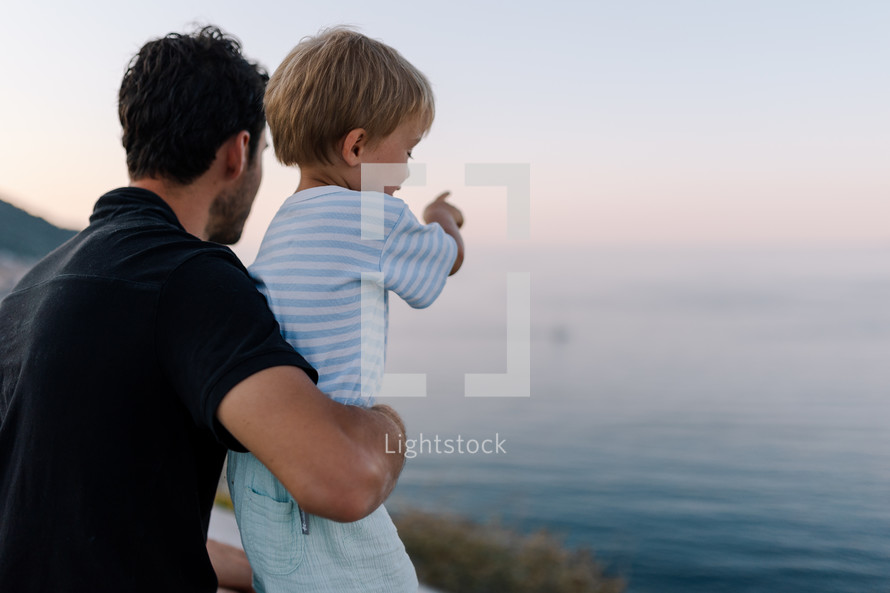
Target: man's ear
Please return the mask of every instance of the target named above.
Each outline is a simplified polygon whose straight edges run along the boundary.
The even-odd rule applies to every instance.
[[[227,179],[237,179],[249,166],[249,149],[250,133],[245,130],[242,130],[227,141],[225,147],[225,174]]]
[[[362,128],[357,128],[350,131],[345,137],[342,143],[340,151],[340,156],[348,166],[352,167],[360,165],[362,161],[362,154],[364,149],[367,144],[367,132]]]

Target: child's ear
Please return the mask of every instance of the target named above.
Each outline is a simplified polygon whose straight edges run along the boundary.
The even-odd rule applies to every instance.
[[[349,167],[360,165],[362,161],[362,154],[367,142],[367,132],[362,128],[357,128],[350,131],[345,137],[341,147],[341,156]]]

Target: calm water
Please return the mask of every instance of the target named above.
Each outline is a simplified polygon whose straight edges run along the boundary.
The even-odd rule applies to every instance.
[[[589,547],[614,572],[628,579],[630,592],[890,592],[890,258],[890,246],[869,249],[571,250],[478,254],[450,284],[440,302],[424,312],[393,304],[389,352],[389,371],[428,373],[428,398],[389,400],[406,415],[412,436],[506,439],[506,455],[421,455],[410,461],[390,506],[394,510],[408,506],[465,513],[481,519],[494,517],[527,531],[543,527],[562,535],[570,545]],[[504,305],[504,270],[532,272],[532,396],[527,399],[471,399],[462,397],[464,372],[504,372],[506,323]]]

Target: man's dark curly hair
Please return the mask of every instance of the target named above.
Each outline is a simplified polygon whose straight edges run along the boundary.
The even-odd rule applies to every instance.
[[[268,75],[262,67],[241,56],[241,42],[213,26],[206,26],[189,35],[174,34],[146,43],[131,61],[122,82],[119,94],[119,116],[123,129],[122,142],[127,154],[127,164],[131,178],[136,180],[149,177],[169,179],[187,185],[208,170],[220,146],[231,137],[243,130],[250,132],[249,155],[252,160],[265,125],[263,98]]]

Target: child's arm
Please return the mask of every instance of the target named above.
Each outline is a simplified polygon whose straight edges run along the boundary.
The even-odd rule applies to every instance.
[[[433,303],[443,288],[449,275],[457,271],[463,260],[463,242],[459,229],[463,222],[463,217],[458,209],[445,201],[447,192],[438,197],[424,209],[425,225],[414,215],[404,202],[393,198],[390,204],[392,213],[398,217],[393,227],[388,231],[381,254],[380,269],[383,273],[384,288],[399,296],[413,308],[419,309],[427,307]]]
[[[457,255],[454,263],[449,275],[455,274],[462,265],[464,254],[464,246],[460,230],[464,221],[461,211],[445,200],[450,194],[449,190],[441,194],[425,208],[423,215],[425,223],[429,224],[434,222],[439,223],[443,230],[455,240],[457,244]]]

